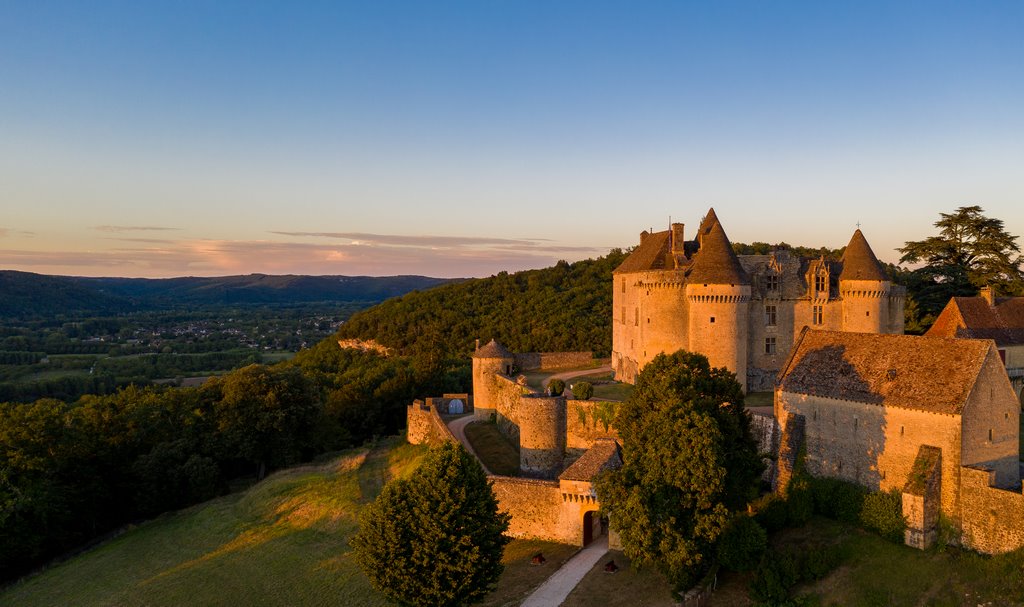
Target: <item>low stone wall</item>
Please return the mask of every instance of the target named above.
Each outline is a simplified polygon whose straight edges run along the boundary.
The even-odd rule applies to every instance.
[[[1024,494],[1019,490],[1010,490],[994,487],[996,480],[996,471],[981,468],[963,466],[961,470],[960,483],[962,540],[964,545],[983,553],[996,554],[1007,552],[1024,547]]]
[[[427,404],[436,408],[439,413],[443,415],[457,415],[473,412],[473,397],[467,394],[445,394],[441,397],[431,397],[426,399]]]
[[[457,440],[441,418],[436,408],[416,399],[413,404],[407,407],[407,441],[411,444],[425,444],[432,445],[447,441],[457,442]]]
[[[515,364],[522,371],[540,371],[556,369],[580,367],[590,364],[593,360],[593,352],[558,352],[520,353],[514,355]]]
[[[518,538],[540,539],[565,543],[574,543],[576,538],[571,536],[561,523],[560,516],[562,499],[558,481],[527,479],[492,475],[488,477],[498,501],[500,511],[512,514],[508,535]]]

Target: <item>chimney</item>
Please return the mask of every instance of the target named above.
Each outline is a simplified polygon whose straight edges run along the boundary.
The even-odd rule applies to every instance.
[[[684,231],[684,223],[671,223],[672,249],[672,253],[679,254],[683,253],[685,248]]]
[[[640,242],[642,245],[649,235],[649,232],[645,230],[640,233]]]
[[[980,289],[980,296],[987,302],[989,306],[994,306],[995,300],[995,295],[994,290],[991,286],[987,286]]]
[[[479,345],[480,341],[478,337],[475,341],[475,351],[477,351],[481,348],[480,347]]]

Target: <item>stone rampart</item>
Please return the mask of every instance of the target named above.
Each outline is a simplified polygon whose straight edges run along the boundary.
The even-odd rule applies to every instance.
[[[473,412],[473,397],[467,394],[445,394],[440,397],[430,397],[426,399],[426,404],[430,405],[436,408],[439,413],[443,415],[458,415]]]
[[[509,378],[502,375],[495,374],[491,378],[491,395],[494,401],[496,422],[499,430],[518,448],[520,444],[521,403],[523,395],[531,393],[529,388],[516,382]]]
[[[991,554],[1004,553],[1024,547],[1024,495],[1019,487],[1015,490],[996,488],[996,471],[988,469],[964,466],[961,470],[960,483],[962,540],[964,545],[980,552]]]
[[[553,397],[531,394],[520,397],[519,425],[520,468],[525,474],[547,478],[556,476],[563,468],[566,446],[566,399],[562,396]]]
[[[562,499],[558,481],[542,480],[496,476],[488,476],[497,499],[500,511],[511,514],[511,521],[507,534],[512,537],[538,539],[567,543],[575,543],[576,539],[561,523],[560,516],[562,504]]]
[[[441,418],[436,407],[426,404],[420,400],[415,400],[413,404],[407,407],[407,441],[412,444],[425,444],[432,445],[447,441],[457,442],[457,440]]]
[[[587,366],[593,362],[593,352],[587,351],[578,352],[547,352],[519,353],[514,355],[516,366],[522,371],[548,370],[581,367]]]
[[[613,425],[613,421],[618,407],[621,403],[613,401],[577,400],[569,400],[566,404],[566,465],[570,465],[592,446],[597,439],[604,438],[618,439],[618,435]]]

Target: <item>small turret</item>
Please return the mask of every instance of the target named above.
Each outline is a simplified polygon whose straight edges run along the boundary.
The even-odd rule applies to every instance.
[[[486,418],[496,411],[497,403],[493,376],[497,374],[511,376],[515,360],[514,355],[493,338],[488,344],[482,347],[477,347],[472,356],[474,407],[477,418]]]
[[[840,277],[840,294],[842,298],[843,316],[842,330],[852,332],[875,333],[884,333],[891,332],[890,306],[891,282],[861,231],[856,229],[843,255]]]

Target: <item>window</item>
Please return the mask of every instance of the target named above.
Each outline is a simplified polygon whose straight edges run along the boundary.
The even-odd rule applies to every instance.
[[[820,275],[815,276],[815,290],[818,294],[823,292],[827,294],[828,290],[828,279],[827,275],[820,274]]]
[[[766,275],[766,281],[765,285],[768,292],[774,292],[778,291],[779,287],[779,276],[772,274]]]
[[[715,317],[710,317],[710,323],[715,323]]]
[[[625,278],[621,282],[621,292],[624,293],[626,292]]]
[[[993,429],[989,429],[988,432],[988,441],[991,442],[993,441]]]
[[[622,305],[621,309],[621,313],[620,320],[622,324],[626,324],[626,307]]]
[[[812,308],[812,324],[817,325],[823,325],[823,305],[814,305]]]
[[[635,326],[639,326],[639,310],[637,307],[635,310]]]
[[[776,354],[776,337],[765,337],[765,354],[770,355]]]
[[[775,305],[765,305],[765,326],[776,326],[777,322],[777,309]]]

